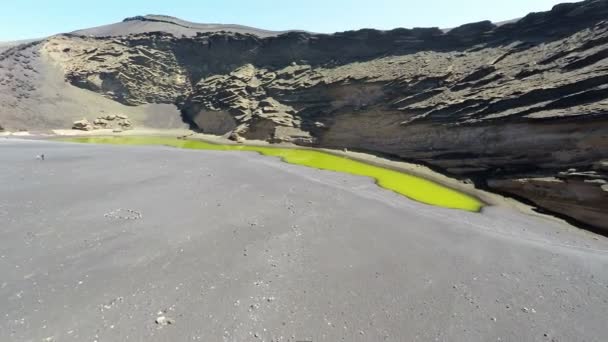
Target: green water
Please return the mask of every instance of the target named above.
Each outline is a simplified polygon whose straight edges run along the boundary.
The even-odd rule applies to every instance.
[[[480,210],[483,205],[480,201],[470,196],[422,178],[343,157],[314,150],[291,148],[283,148],[241,145],[223,145],[191,140],[183,140],[165,137],[86,137],[84,138],[68,138],[60,140],[70,142],[127,145],[162,145],[180,148],[204,150],[235,151],[254,151],[267,156],[276,156],[289,163],[350,174],[370,177],[374,178],[379,186],[393,191],[414,200],[431,205],[476,212]]]

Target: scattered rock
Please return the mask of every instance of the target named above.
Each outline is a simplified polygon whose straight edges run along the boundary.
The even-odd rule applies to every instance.
[[[129,209],[124,209],[120,208],[104,214],[104,218],[105,217],[109,219],[132,220],[138,220],[143,218],[143,216],[141,212],[135,210]]]
[[[101,116],[95,119],[94,119],[92,123],[85,118],[81,120],[73,122],[72,129],[79,130],[88,131],[102,129],[112,129],[115,133],[117,129],[121,131],[133,128],[133,124],[126,115],[119,114],[121,115],[112,114],[112,115]]]

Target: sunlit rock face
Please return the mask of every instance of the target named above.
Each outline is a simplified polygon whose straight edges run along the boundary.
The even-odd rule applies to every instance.
[[[112,26],[52,37],[28,47],[35,55],[28,61],[18,49],[5,50],[0,57],[0,90],[10,93],[17,82],[6,67],[49,65],[59,68],[66,82],[123,105],[171,104],[177,106],[188,124],[205,132],[230,136],[234,139],[260,139],[310,145],[365,150],[420,161],[459,176],[471,178],[493,190],[515,195],[547,209],[597,228],[608,230],[607,170],[596,166],[608,157],[608,2],[594,0],[557,6],[548,12],[531,14],[518,21],[500,26],[487,22],[468,24],[445,32],[437,28],[356,31],[325,35],[297,32],[276,33],[241,27],[221,29],[188,24],[164,17],[136,17]],[[9,100],[15,102],[34,93],[45,80],[35,75]],[[36,118],[29,126],[47,127],[62,120]],[[19,111],[14,111],[9,122],[0,121],[6,129],[21,116]],[[154,33],[142,28],[154,26]]]

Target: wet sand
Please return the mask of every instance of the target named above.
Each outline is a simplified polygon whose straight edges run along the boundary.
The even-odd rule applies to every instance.
[[[423,205],[376,186],[370,179],[292,165],[253,153],[181,150],[162,147],[103,146],[3,139],[0,143],[0,265],[1,341],[341,341],[580,341],[603,341],[608,332],[608,239],[553,220],[527,215],[509,206],[489,206],[480,214]],[[46,161],[35,159],[44,152]]]

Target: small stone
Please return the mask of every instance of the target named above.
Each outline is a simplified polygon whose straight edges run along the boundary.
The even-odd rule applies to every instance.
[[[497,318],[495,317],[491,317],[491,320],[494,322],[498,321],[497,320]]]
[[[170,325],[173,324],[173,320],[164,316],[159,316],[155,321],[156,324],[162,326]]]

